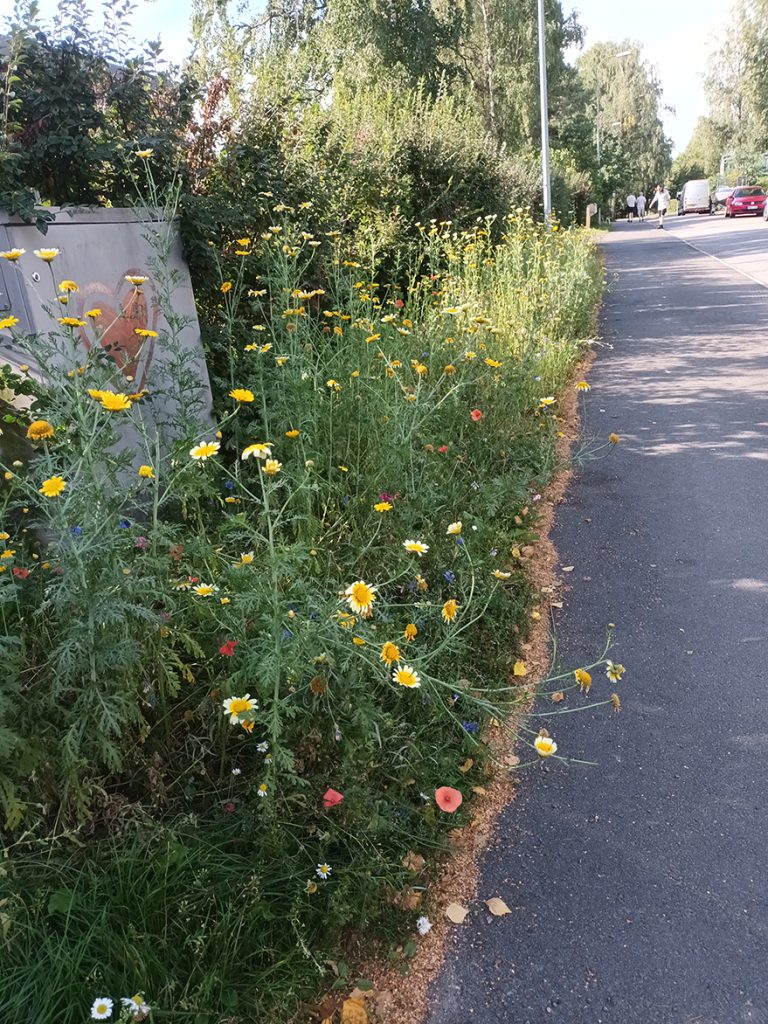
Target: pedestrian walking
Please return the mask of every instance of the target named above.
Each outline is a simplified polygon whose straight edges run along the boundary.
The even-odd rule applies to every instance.
[[[649,208],[656,205],[659,217],[658,229],[663,229],[664,225],[664,217],[668,209],[670,199],[670,195],[662,183],[656,186],[655,194],[650,201]]]
[[[644,194],[638,193],[636,197],[636,207],[638,218],[641,221],[645,220],[646,198]]]
[[[636,196],[630,192],[626,198],[627,219],[629,223],[633,223],[636,207]]]

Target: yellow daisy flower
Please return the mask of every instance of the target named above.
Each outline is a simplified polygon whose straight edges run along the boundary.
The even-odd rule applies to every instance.
[[[547,735],[538,735],[534,741],[534,746],[538,754],[544,758],[549,757],[556,753],[557,749],[557,743]]]
[[[144,464],[140,466],[138,470],[138,474],[141,478],[148,479],[154,479],[154,471],[152,466]]]
[[[376,600],[376,588],[367,584],[363,580],[355,582],[347,587],[343,593],[348,605],[353,612],[369,617],[372,615],[372,608],[373,604]]]
[[[399,647],[393,643],[388,641],[383,644],[380,655],[380,659],[389,667],[394,663],[400,661],[401,657],[401,653]]]
[[[413,553],[421,557],[429,550],[429,546],[423,542],[414,540],[405,540],[402,545],[408,553]]]
[[[51,498],[61,495],[66,488],[67,484],[65,480],[60,476],[53,476],[43,481],[39,491],[45,496]]]
[[[248,446],[244,449],[241,455],[241,460],[247,460],[252,456],[261,459],[266,459],[270,457],[272,452],[270,443],[257,443]]]
[[[459,606],[458,602],[454,599],[449,599],[444,604],[441,613],[443,620],[448,623],[453,621],[457,614]]]
[[[39,249],[33,250],[35,256],[47,263],[52,262],[60,253],[60,249],[56,248],[43,248]]]
[[[275,459],[266,459],[263,468],[263,472],[267,475],[275,475],[281,471],[282,467],[282,463]]]
[[[27,430],[27,437],[33,441],[43,440],[54,436],[54,428],[47,420],[37,420],[31,422]]]
[[[219,452],[220,448],[220,444],[217,440],[212,442],[202,442],[190,449],[189,454],[191,458],[199,461],[203,461]]]
[[[255,398],[254,394],[251,390],[243,388],[235,388],[229,392],[229,396],[235,400],[242,403],[249,403],[253,402]]]
[[[393,681],[404,687],[411,688],[415,688],[420,687],[421,683],[419,676],[414,669],[407,665],[403,664],[396,668],[393,672]]]

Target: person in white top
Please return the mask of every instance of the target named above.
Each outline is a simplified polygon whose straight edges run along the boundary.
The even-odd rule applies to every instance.
[[[629,223],[633,223],[636,205],[636,198],[634,194],[630,192],[626,198],[627,218]]]
[[[658,228],[663,230],[664,222],[664,217],[668,208],[670,199],[670,195],[663,184],[659,184],[656,188],[654,195],[649,204],[649,208],[656,204],[659,216],[659,221]]]
[[[636,200],[636,206],[638,218],[640,221],[644,220],[646,204],[646,198],[644,194],[638,193]]]

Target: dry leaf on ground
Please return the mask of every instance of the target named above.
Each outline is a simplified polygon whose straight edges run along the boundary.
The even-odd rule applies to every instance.
[[[445,911],[446,916],[454,923],[462,924],[469,912],[469,909],[455,902],[450,904]]]
[[[514,676],[518,676],[519,677],[527,675],[527,668],[524,662],[519,660],[514,663],[513,672]]]
[[[412,851],[409,851],[401,863],[408,871],[419,872],[424,868],[426,862],[423,856]]]
[[[486,904],[491,913],[495,916],[503,916],[512,912],[511,910],[505,902],[498,897],[493,897],[485,901]]]
[[[342,1008],[341,1020],[342,1024],[368,1024],[369,1018],[366,1010],[363,1004],[360,1000],[351,998],[344,1001]]]
[[[467,773],[474,765],[474,760],[469,756],[463,763],[458,766],[458,770],[463,773]]]

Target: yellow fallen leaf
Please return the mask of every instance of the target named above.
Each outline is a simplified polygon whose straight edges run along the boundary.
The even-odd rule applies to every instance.
[[[469,756],[462,764],[458,766],[458,770],[463,773],[467,773],[474,765],[474,760]]]
[[[491,913],[495,916],[503,916],[512,912],[511,910],[503,900],[497,897],[493,897],[485,901],[486,904]]]
[[[490,719],[490,723],[489,723],[492,728],[499,728],[501,724],[499,720],[495,717]]]
[[[446,916],[454,923],[458,924],[462,924],[469,912],[469,909],[455,902],[450,904],[445,911]]]
[[[360,1000],[351,998],[344,1001],[342,1005],[341,1020],[341,1024],[368,1024],[368,1015],[364,1005]]]
[[[536,621],[540,620],[541,616],[540,612],[539,612],[535,610],[531,612],[531,618]]]
[[[527,675],[527,668],[525,664],[522,660],[517,660],[514,664],[513,670],[513,674],[518,677],[521,677]]]
[[[519,558],[521,557],[521,553],[519,548],[514,546],[511,550],[511,555],[515,558]]]
[[[472,792],[476,794],[481,796],[486,795],[487,791],[484,787],[480,786],[476,786],[472,788]]]

